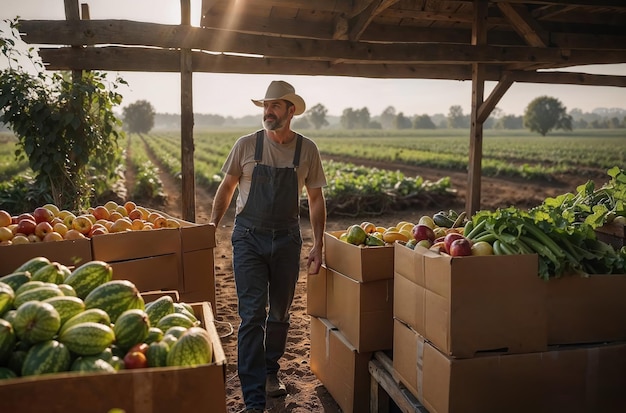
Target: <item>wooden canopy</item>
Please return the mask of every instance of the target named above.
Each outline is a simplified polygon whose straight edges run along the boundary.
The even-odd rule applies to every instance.
[[[626,2],[622,0],[234,0],[203,0],[201,27],[191,27],[189,0],[181,0],[181,25],[167,25],[125,20],[89,20],[88,8],[83,4],[81,18],[77,0],[65,0],[66,21],[21,21],[22,39],[28,43],[54,45],[40,49],[40,55],[49,70],[92,70],[181,72],[181,90],[183,185],[183,217],[192,220],[195,216],[193,173],[193,112],[191,104],[191,78],[193,72],[343,76],[377,78],[406,78],[472,80],[472,103],[467,212],[479,210],[482,142],[482,124],[513,82],[592,85],[626,87],[626,76],[597,75],[559,71],[560,68],[597,64],[626,63]],[[490,96],[484,97],[484,81],[498,81]]]

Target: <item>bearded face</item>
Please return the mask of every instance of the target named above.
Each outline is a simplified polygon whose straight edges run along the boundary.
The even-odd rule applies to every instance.
[[[268,130],[278,130],[284,127],[287,123],[289,119],[289,111],[288,106],[285,101],[278,100],[276,101],[269,101],[264,103],[263,127]]]

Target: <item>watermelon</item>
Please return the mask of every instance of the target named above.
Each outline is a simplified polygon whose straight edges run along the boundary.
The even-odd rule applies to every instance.
[[[123,358],[114,355],[109,363],[116,371],[122,370],[125,368],[123,360]]]
[[[13,324],[17,337],[22,340],[28,343],[36,343],[51,340],[56,334],[60,327],[60,316],[56,309],[51,304],[39,301],[28,301],[20,306],[16,312]]]
[[[15,269],[13,273],[25,271],[30,272],[31,275],[40,268],[51,263],[46,257],[38,256],[39,257],[34,257],[28,260]]]
[[[187,328],[193,327],[194,323],[188,317],[183,314],[179,313],[173,313],[165,316],[157,323],[157,327],[166,332],[170,328],[175,326],[179,326]]]
[[[63,334],[64,331],[73,326],[85,322],[94,322],[109,326],[111,325],[110,319],[107,313],[103,310],[94,308],[95,309],[88,309],[72,317],[63,324],[62,325],[59,332],[59,335]]]
[[[58,336],[58,340],[62,343],[67,346],[69,350],[78,355],[86,356],[99,354],[112,344],[115,340],[115,336],[111,327],[95,322],[84,322],[70,327]]]
[[[22,367],[21,376],[39,375],[62,372],[69,369],[71,361],[71,357],[70,352],[66,346],[55,340],[47,340],[33,345],[28,351]]]
[[[0,318],[1,318],[7,321],[12,324],[13,324],[14,318],[15,318],[16,310],[14,309],[12,309],[3,314]]]
[[[95,260],[96,261],[89,261],[80,266],[72,271],[70,275],[65,278],[65,283],[71,286],[75,290],[76,294],[79,298],[84,299],[97,287],[111,281],[113,272],[112,268],[107,262]]]
[[[116,371],[113,366],[106,361],[102,359],[97,356],[82,356],[75,359],[70,368],[71,371],[87,373],[95,373],[99,372],[106,373],[115,373]]]
[[[16,340],[15,332],[13,326],[7,320],[0,319],[0,365],[4,365],[9,358],[14,348]]]
[[[14,306],[15,293],[11,286],[4,283],[0,283],[0,317],[4,315],[7,311],[11,310]]]
[[[48,298],[54,297],[58,297],[63,296],[62,292],[56,285],[52,284],[45,284],[44,286],[33,288],[16,295],[13,304],[15,308],[19,309],[21,305],[27,302],[32,301],[42,301]]]
[[[60,284],[64,282],[66,276],[70,274],[69,270],[66,266],[61,264],[57,262],[51,262],[50,264],[46,264],[33,273],[31,275],[31,280],[47,282],[56,284]]]
[[[174,312],[177,313],[182,314],[188,317],[194,324],[195,325],[199,324],[199,322],[195,315],[194,316],[193,311],[190,311],[187,306],[183,303],[174,303]]]
[[[148,367],[162,367],[167,366],[167,356],[169,352],[169,346],[166,342],[160,341],[162,342],[155,342],[151,343],[146,351],[146,355]]]
[[[67,284],[59,284],[58,286],[61,291],[62,291],[63,295],[67,296],[71,296],[75,297],[77,296],[76,292],[73,287]]]
[[[131,309],[122,313],[117,319],[114,325],[113,330],[115,334],[116,343],[122,350],[127,350],[134,346],[135,344],[142,343],[148,335],[150,326],[148,316],[143,310],[135,309]]]
[[[211,363],[212,359],[212,352],[213,348],[207,331],[200,327],[191,327],[172,345],[167,356],[167,366],[194,366],[204,364]]]
[[[165,334],[169,334],[175,336],[173,337],[179,338],[187,331],[187,327],[177,326],[173,326],[168,329],[165,333]]]
[[[0,282],[7,284],[15,291],[23,284],[31,280],[31,273],[27,271],[22,271],[20,272],[16,272],[0,277]]]
[[[21,374],[23,365],[27,355],[27,350],[17,349],[11,353],[7,362],[7,367],[13,371],[13,372],[19,376]]]
[[[39,287],[45,286],[45,283],[42,281],[33,281],[31,280],[26,282],[21,285],[15,290],[15,294],[18,295],[31,289]]]
[[[163,338],[164,334],[162,330],[156,327],[151,327],[150,326],[148,335],[144,340],[145,344],[150,344],[153,342],[157,342],[161,340]]]
[[[151,325],[156,326],[161,318],[175,311],[173,299],[169,296],[165,295],[156,300],[147,304],[145,310],[148,315]]]
[[[0,380],[7,379],[16,378],[17,376],[15,372],[14,372],[10,369],[6,367],[0,367]]]
[[[70,297],[62,295],[53,297],[44,300],[42,301],[50,304],[56,309],[60,316],[61,324],[62,325],[68,320],[72,317],[84,311],[85,310],[85,306],[83,301],[77,297]]]
[[[145,306],[144,301],[139,291],[132,282],[125,280],[113,280],[99,286],[94,289],[84,300],[87,309],[92,308],[100,308],[108,313],[112,322],[115,323],[118,317],[125,311],[132,309],[137,309],[144,310]]]

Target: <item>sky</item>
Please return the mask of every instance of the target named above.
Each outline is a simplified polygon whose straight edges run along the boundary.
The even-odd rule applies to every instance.
[[[407,116],[426,114],[448,114],[450,106],[459,105],[465,114],[471,113],[471,81],[408,79],[375,79],[343,77],[193,73],[193,105],[195,113],[212,114],[237,117],[260,114],[260,110],[249,100],[262,98],[270,81],[280,79],[290,82],[305,100],[309,108],[319,104],[325,106],[330,116],[340,116],[345,108],[359,109],[367,107],[371,116],[378,116],[390,105]],[[626,88],[593,86],[514,83],[497,105],[502,114],[522,115],[525,108],[534,98],[545,95],[559,99],[568,111],[576,108],[588,113],[597,108],[626,108]],[[130,84],[117,90],[124,96],[121,108],[140,100],[148,100],[158,113],[180,113],[180,75],[176,73],[116,72],[107,77],[111,79],[118,75]],[[91,19],[118,19],[170,24],[180,24],[180,0],[80,0],[89,4]],[[13,19],[17,16],[26,20],[65,20],[63,0],[0,0],[0,20]],[[626,64],[577,67],[563,70],[600,74],[626,75]],[[191,25],[199,26],[202,0],[191,0]],[[485,99],[495,86],[496,82],[486,82],[485,87]],[[0,70],[6,68],[4,57],[0,55]],[[0,29],[6,32],[9,27],[2,21]]]

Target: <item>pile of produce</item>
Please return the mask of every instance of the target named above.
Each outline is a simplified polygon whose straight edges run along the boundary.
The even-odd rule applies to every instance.
[[[17,215],[12,215],[4,210],[0,210],[0,245],[10,245],[43,242],[59,241],[73,239],[90,238],[97,235],[137,230],[147,230],[163,228],[180,228],[180,222],[156,211],[151,211],[130,201],[120,205],[113,201],[109,201],[105,204],[89,208],[85,211],[76,214],[67,210],[60,210],[55,204],[47,204],[37,208],[31,212],[24,212]]]
[[[0,379],[64,372],[100,372],[113,373],[121,369],[168,366],[192,366],[211,363],[213,348],[207,331],[203,328],[188,304],[175,302],[167,294],[147,304],[133,283],[126,280],[113,280],[112,266],[102,261],[89,261],[70,271],[68,267],[43,257],[35,257],[22,264],[11,273],[0,277]]]

